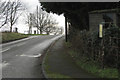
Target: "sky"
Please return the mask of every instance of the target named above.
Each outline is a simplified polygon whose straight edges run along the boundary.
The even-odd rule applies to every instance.
[[[32,13],[36,10],[36,6],[41,4],[39,2],[38,0],[22,0],[20,1],[24,3],[23,4],[26,8],[26,9],[24,13],[23,13],[21,17],[20,16],[17,22],[13,27],[13,28],[16,27],[18,28],[18,32],[22,33],[26,33],[24,32],[28,31],[29,28],[27,24],[25,24],[26,19],[25,16],[26,18],[26,13],[25,12],[27,12],[28,13]],[[58,26],[60,26],[64,28],[65,24],[65,19],[63,15],[51,14],[57,21],[59,23]],[[3,27],[2,30],[4,30],[8,29],[7,25],[6,27]],[[36,28],[33,28],[33,30],[36,30]],[[2,0],[5,1],[7,0]]]
[[[27,9],[27,11],[31,13],[35,11],[36,10],[36,6],[41,4],[39,2],[38,0],[20,0],[23,2]],[[52,16],[56,19],[59,24],[60,27],[61,25],[64,29],[65,24],[65,20],[63,15],[58,16],[57,14],[52,14]],[[17,26],[19,26],[19,32],[25,33],[23,32],[28,30],[28,26],[27,28],[26,25],[21,24],[24,22],[21,23]],[[23,21],[25,21],[21,18],[20,22]],[[36,28],[32,29],[35,30],[35,29]],[[24,26],[24,30],[23,28]]]

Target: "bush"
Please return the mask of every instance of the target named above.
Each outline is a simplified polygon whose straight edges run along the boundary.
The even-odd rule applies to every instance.
[[[79,53],[78,55],[74,55],[74,58],[75,56],[77,60],[78,59],[80,58],[77,56],[85,56],[89,59],[87,60],[93,60],[98,62],[101,67],[105,66],[106,67],[118,67],[118,61],[119,63],[118,59],[120,56],[119,57],[120,53],[119,48],[116,47],[120,47],[120,45],[118,45],[118,43],[120,40],[120,39],[117,38],[120,38],[120,28],[114,25],[113,25],[109,27],[105,29],[104,28],[104,32],[103,39],[100,39],[98,36],[98,32],[95,32],[97,31],[91,33],[88,31],[81,31],[81,32],[76,30],[76,35],[75,33],[73,34],[77,36],[72,36],[71,40],[69,41],[72,43],[72,47],[76,52],[80,52]],[[120,63],[119,64],[120,66]]]

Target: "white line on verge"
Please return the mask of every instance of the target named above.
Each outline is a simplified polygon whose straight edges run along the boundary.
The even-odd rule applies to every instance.
[[[11,49],[12,48],[8,48],[6,49],[1,51],[2,53],[7,51]]]

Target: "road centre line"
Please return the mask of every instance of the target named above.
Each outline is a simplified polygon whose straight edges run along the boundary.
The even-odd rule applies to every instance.
[[[23,54],[19,56],[23,57],[21,56],[30,57],[35,57],[36,58],[41,56],[42,54],[33,55],[35,54],[31,55],[27,55]],[[17,56],[18,56],[18,55],[17,54]]]

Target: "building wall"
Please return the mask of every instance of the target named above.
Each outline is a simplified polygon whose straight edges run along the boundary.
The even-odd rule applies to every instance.
[[[103,19],[103,14],[107,14],[105,15],[110,16],[111,19],[113,19],[113,23],[116,24],[118,24],[118,16],[117,18],[116,13],[91,13],[93,14],[89,14],[89,27],[90,31],[98,31],[99,24],[101,24],[101,23],[106,21]]]
[[[98,31],[98,27],[100,23],[104,21],[102,17],[102,14],[89,14],[89,27],[90,31]]]

